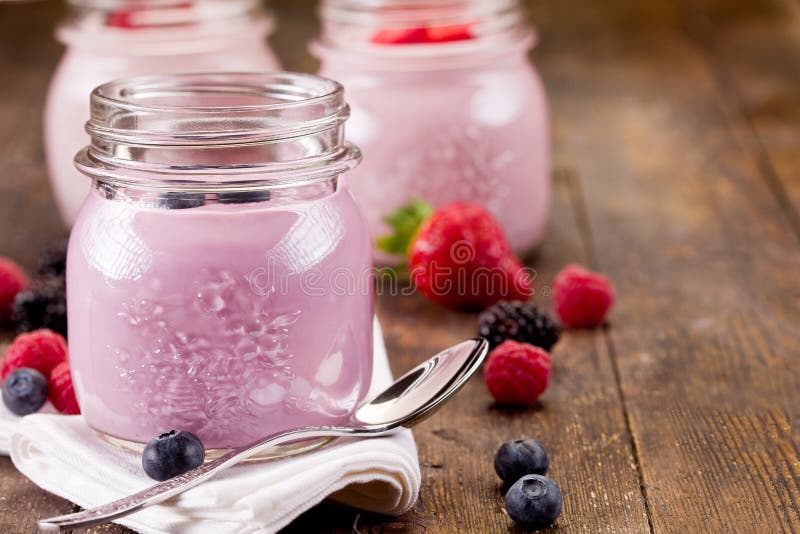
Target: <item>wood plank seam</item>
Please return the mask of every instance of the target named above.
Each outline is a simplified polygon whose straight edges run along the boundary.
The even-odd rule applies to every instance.
[[[752,146],[751,152],[760,174],[790,226],[795,237],[800,245],[800,215],[793,205],[790,196],[771,159],[761,137],[757,131],[752,117],[747,111],[741,92],[735,79],[725,61],[720,55],[714,42],[714,24],[710,19],[701,13],[691,3],[679,2],[683,13],[682,26],[689,42],[697,48],[712,74],[723,102],[741,117]]]
[[[645,508],[649,533],[654,533],[652,512],[647,493],[639,451],[632,427],[626,398],[622,386],[616,351],[608,326],[604,325],[600,333],[607,348],[614,378],[615,386],[620,403],[625,426],[628,436],[630,450],[634,461],[640,489]],[[567,183],[576,224],[580,230],[581,239],[587,260],[592,269],[599,270],[599,262],[594,238],[589,218],[589,214],[583,189],[580,179],[575,173],[568,171],[562,171],[563,180]]]

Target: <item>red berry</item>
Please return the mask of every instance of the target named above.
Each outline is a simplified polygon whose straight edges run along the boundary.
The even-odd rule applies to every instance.
[[[602,275],[588,270],[576,264],[569,264],[556,276],[553,286],[553,299],[557,313],[565,325],[576,328],[593,327],[601,324],[606,314],[614,302],[614,289],[610,281]]]
[[[44,329],[18,335],[5,351],[0,369],[0,379],[4,380],[10,372],[23,367],[32,368],[47,376],[54,367],[67,359],[67,344],[62,336],[50,330]]]
[[[457,25],[452,25],[433,27],[427,29],[426,41],[430,43],[437,43],[470,40],[474,38],[469,25],[465,24],[455,24]]]
[[[418,290],[435,302],[450,308],[463,309],[483,309],[501,300],[527,300],[533,292],[532,280],[512,251],[498,222],[484,207],[470,203],[453,203],[437,210],[421,225],[409,249],[409,266],[411,278]]]
[[[49,399],[55,408],[61,413],[69,415],[76,415],[81,413],[74,391],[69,364],[69,361],[63,361],[52,369],[49,378],[48,385],[50,393]]]
[[[135,27],[133,21],[134,19],[135,11],[129,11],[119,11],[111,12],[107,17],[106,22],[107,26],[112,27],[126,29],[130,29]]]
[[[549,353],[543,349],[529,344],[509,340],[502,343],[489,354],[484,370],[484,378],[488,389],[496,401],[501,404],[515,404],[534,405],[539,397],[547,388],[551,374],[551,361]]]
[[[377,44],[417,44],[426,42],[428,36],[425,28],[405,28],[401,29],[382,29],[376,32],[371,38],[371,42]]]
[[[0,323],[6,322],[10,319],[15,296],[22,290],[29,286],[29,279],[18,265],[11,260],[4,258],[0,258]]]

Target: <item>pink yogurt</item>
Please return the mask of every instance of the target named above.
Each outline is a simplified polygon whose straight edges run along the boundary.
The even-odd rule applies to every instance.
[[[204,128],[207,133],[224,124],[223,136],[273,136],[263,148],[269,152],[281,145],[282,128],[297,127],[298,103],[286,107],[294,118],[286,119],[276,93],[293,84],[291,98],[330,98],[302,119],[332,120],[334,130],[324,129],[308,134],[304,150],[328,150],[332,144],[310,141],[335,138],[346,161],[337,168],[329,161],[315,170],[305,167],[303,180],[286,177],[287,168],[300,154],[292,136],[282,166],[283,187],[275,188],[270,162],[262,162],[257,143],[235,157],[225,145],[201,150],[204,169],[192,182],[170,185],[169,176],[136,174],[141,168],[170,157],[171,149],[161,146],[149,156],[130,151],[106,150],[106,142],[93,143],[78,159],[80,169],[93,177],[96,185],[85,201],[71,233],[68,260],[69,343],[74,384],[83,415],[90,427],[115,438],[142,444],[170,428],[194,431],[209,449],[237,447],[270,433],[307,426],[343,423],[366,394],[372,370],[372,317],[371,248],[365,224],[340,172],[357,157],[336,132],[347,111],[338,84],[304,74],[247,75],[218,75],[206,84],[218,89],[251,91],[262,84],[271,109],[257,107],[258,95],[221,96],[226,106],[245,101],[246,105],[215,126],[176,123],[179,128]],[[206,81],[202,75],[131,79],[118,82],[104,92],[113,99],[136,92],[137,83],[170,87],[175,80],[189,82],[170,93],[170,111],[163,111],[151,128],[159,128],[185,112],[177,107],[184,90],[194,107]],[[187,192],[213,172],[226,173],[231,169],[209,169],[208,164],[227,156],[228,162],[264,173],[254,186],[251,175],[246,190],[226,191],[227,182],[207,183],[205,193]],[[115,155],[116,170],[95,166],[95,159]],[[265,132],[275,120],[270,113],[282,118],[272,134]],[[181,142],[190,144],[198,132],[192,131]],[[93,124],[104,124],[105,116],[93,117]],[[170,190],[147,189],[153,182]],[[264,120],[262,129],[247,120]],[[136,153],[137,169],[127,158]],[[178,159],[185,165],[186,147]],[[146,118],[131,123],[141,128]],[[211,105],[205,115],[217,112]]]

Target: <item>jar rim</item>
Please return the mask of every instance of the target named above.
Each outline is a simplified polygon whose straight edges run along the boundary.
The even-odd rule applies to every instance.
[[[192,73],[139,76],[112,81],[98,87],[91,93],[91,115],[86,127],[92,143],[76,156],[76,165],[80,171],[96,179],[115,179],[127,182],[196,181],[205,184],[234,184],[242,181],[267,180],[279,186],[296,180],[320,179],[341,173],[356,165],[360,157],[358,149],[344,141],[344,123],[350,115],[343,88],[337,81],[309,74],[285,72],[228,72],[224,73]]]
[[[283,71],[261,72],[229,71],[216,73],[192,72],[171,74],[145,75],[122,78],[105,83],[95,88],[91,94],[92,101],[107,103],[123,109],[135,110],[170,111],[189,110],[197,112],[226,110],[233,111],[272,111],[334,99],[344,104],[344,87],[335,80],[312,74]],[[215,84],[226,84],[230,87],[242,86],[241,82],[224,81],[233,76],[250,83],[249,87],[256,88],[258,83],[265,88],[278,81],[281,87],[286,88],[293,86],[303,89],[309,89],[308,84],[316,84],[320,89],[314,94],[310,93],[305,98],[278,103],[237,105],[229,106],[189,106],[183,105],[135,104],[130,101],[135,86],[140,91],[146,89],[160,89],[187,90],[192,87],[206,85],[213,80]],[[185,88],[179,85],[181,82],[185,83],[192,82],[197,85]]]

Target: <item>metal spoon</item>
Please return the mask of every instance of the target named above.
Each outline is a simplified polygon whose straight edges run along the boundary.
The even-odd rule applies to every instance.
[[[271,435],[251,444],[235,450],[197,468],[122,499],[80,512],[41,520],[37,523],[41,531],[50,532],[87,527],[119,518],[164,501],[197,485],[238,462],[279,444],[328,437],[376,437],[385,435],[403,427],[411,427],[431,414],[460,389],[480,366],[488,351],[488,343],[483,339],[473,339],[453,346],[439,353],[398,379],[391,385],[355,411],[347,426],[305,428]]]

